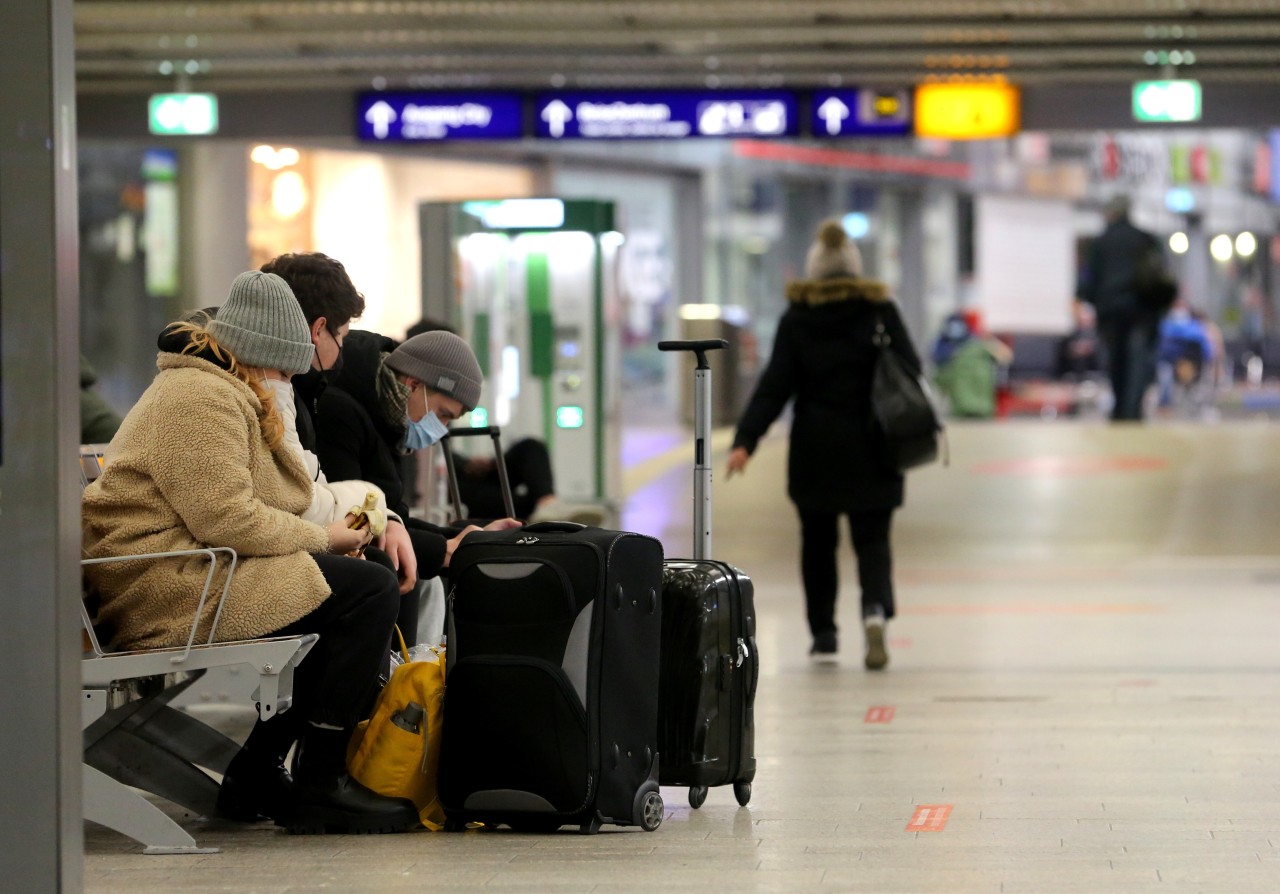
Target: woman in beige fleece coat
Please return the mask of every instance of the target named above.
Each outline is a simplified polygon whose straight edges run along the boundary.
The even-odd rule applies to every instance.
[[[283,427],[266,383],[309,368],[313,348],[304,316],[287,285],[279,277],[254,271],[238,276],[216,320],[205,326],[177,323],[172,331],[188,340],[181,353],[160,353],[157,377],[125,419],[109,447],[102,476],[85,490],[83,505],[84,549],[90,558],[217,546],[234,548],[240,558],[215,634],[220,641],[284,634],[319,633],[317,645],[295,671],[293,708],[268,721],[259,721],[225,775],[218,803],[223,814],[248,821],[265,814],[295,832],[364,832],[401,830],[417,823],[412,803],[379,796],[353,781],[344,770],[347,738],[376,693],[378,671],[386,655],[400,599],[395,575],[377,564],[341,555],[365,543],[369,534],[337,521],[326,527],[299,518],[312,502],[312,481],[300,458],[284,442]],[[86,577],[100,604],[97,619],[116,650],[185,644],[208,566],[202,557],[88,566]],[[301,742],[296,781],[284,768],[284,758],[295,742]],[[215,606],[209,604],[202,615],[199,634],[207,637]]]

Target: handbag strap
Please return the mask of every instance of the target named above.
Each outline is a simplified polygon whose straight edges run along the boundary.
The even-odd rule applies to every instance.
[[[397,640],[399,641],[401,655],[405,664],[410,662],[409,650],[398,624],[394,627]]]

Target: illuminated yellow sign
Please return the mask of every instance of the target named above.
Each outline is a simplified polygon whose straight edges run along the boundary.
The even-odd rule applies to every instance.
[[[945,139],[980,139],[1010,136],[1018,132],[1020,123],[1020,98],[1018,89],[1009,83],[993,82],[950,82],[922,84],[916,88],[915,105],[915,131],[918,136]]]
[[[877,116],[885,118],[890,118],[899,114],[901,110],[901,100],[897,95],[891,94],[877,94],[873,103],[873,108]]]

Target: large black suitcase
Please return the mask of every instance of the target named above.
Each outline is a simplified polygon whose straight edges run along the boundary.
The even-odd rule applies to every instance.
[[[658,787],[657,704],[663,561],[661,542],[651,537],[552,521],[505,532],[476,532],[466,538],[451,557],[447,676],[439,786],[441,800],[451,829],[475,821],[546,832],[568,824],[592,834],[605,822],[656,830],[664,815]]]
[[[658,344],[662,351],[692,351],[695,355],[695,404],[694,559],[669,559],[664,567],[662,598],[662,662],[660,679],[658,743],[662,758],[660,784],[689,787],[689,804],[696,809],[704,803],[709,787],[732,784],[739,805],[749,803],[757,765],[754,752],[754,699],[759,676],[753,584],[747,575],[732,565],[711,559],[710,371],[705,352],[728,346],[722,339],[691,341],[665,341]]]

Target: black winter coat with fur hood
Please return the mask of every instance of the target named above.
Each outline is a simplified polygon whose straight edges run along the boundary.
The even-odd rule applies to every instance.
[[[772,354],[741,419],[733,443],[752,452],[790,400],[795,400],[788,463],[788,494],[797,507],[806,510],[848,512],[891,509],[902,505],[905,479],[883,460],[883,438],[873,420],[870,395],[877,350],[872,340],[878,322],[882,322],[894,348],[917,373],[922,366],[898,311],[883,283],[861,277],[794,281],[787,289],[788,308],[779,322]]]

